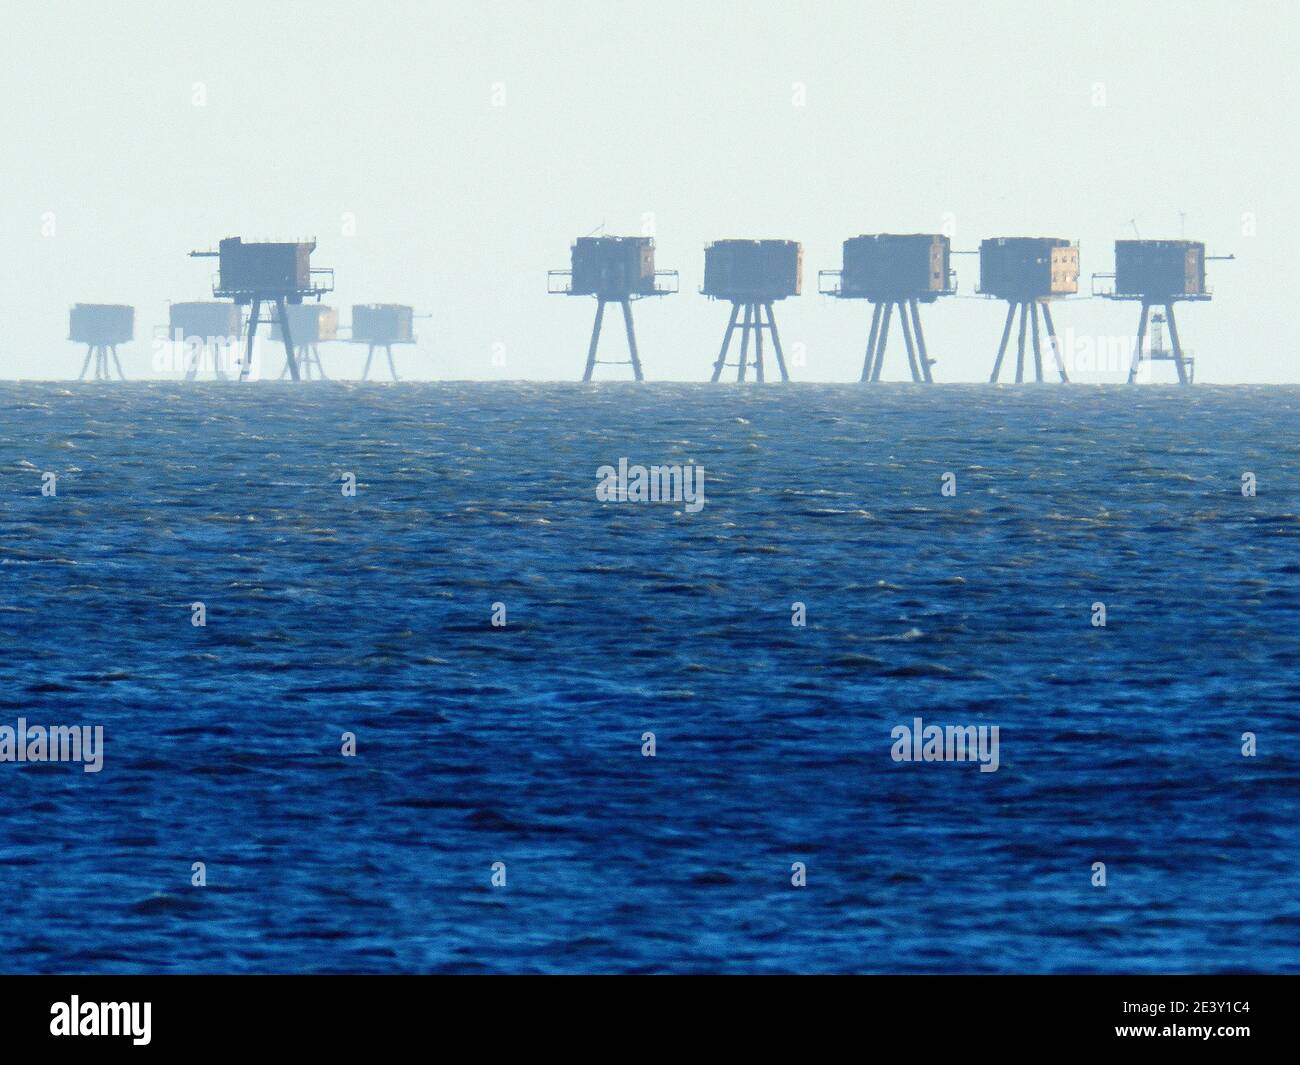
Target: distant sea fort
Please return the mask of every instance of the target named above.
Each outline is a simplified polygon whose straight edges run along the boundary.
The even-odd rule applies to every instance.
[[[1195,359],[1182,345],[1174,313],[1177,302],[1210,300],[1204,242],[1184,240],[1117,240],[1114,272],[1092,274],[1092,295],[1141,303],[1136,334],[1110,346],[1086,335],[1082,347],[1061,342],[1049,304],[1079,293],[1079,246],[1065,238],[1002,237],[981,242],[979,294],[1007,302],[1007,313],[989,381],[999,381],[1018,314],[1014,381],[1045,380],[1045,371],[1068,383],[1071,372],[1126,371],[1132,384],[1156,362],[1171,362],[1181,385],[1194,381]],[[336,310],[319,303],[334,287],[333,270],[310,265],[315,242],[248,242],[229,236],[215,250],[190,253],[220,260],[213,292],[221,301],[172,303],[166,338],[155,337],[156,345],[175,349],[168,358],[155,350],[155,371],[167,366],[191,380],[205,372],[244,379],[254,375],[258,327],[266,323],[285,349],[283,376],[297,380],[327,377],[318,345],[344,339],[369,346],[362,378],[368,379],[377,350],[385,354],[391,379],[399,379],[392,346],[415,343],[414,308],[399,304],[353,305],[351,325],[341,331]],[[860,382],[881,381],[892,321],[901,329],[911,381],[933,384],[935,363],[925,339],[919,307],[958,292],[949,236],[942,234],[872,234],[845,240],[842,269],[820,271],[818,291],[833,298],[868,301],[873,308]],[[738,381],[764,382],[774,368],[781,381],[790,379],[773,305],[802,292],[803,250],[795,240],[718,240],[706,246],[703,294],[732,304],[712,380],[734,367]],[[678,271],[656,269],[653,237],[581,237],[572,244],[570,268],[548,273],[548,292],[597,299],[582,381],[592,381],[600,364],[628,365],[636,382],[645,378],[634,326],[632,302],[678,292]],[[87,347],[80,378],[125,379],[116,348],[134,339],[134,307],[78,303],[71,311],[69,338]],[[610,302],[620,306],[626,337],[627,359],[599,359],[604,314]],[[773,368],[765,361],[765,343],[775,360]]]

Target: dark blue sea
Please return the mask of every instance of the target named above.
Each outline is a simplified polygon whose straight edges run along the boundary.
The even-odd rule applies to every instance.
[[[103,771],[66,763],[0,762],[0,958],[15,972],[1161,972],[1300,969],[1300,388],[788,385],[267,384],[0,384],[0,725],[103,725]],[[619,462],[703,464],[706,504],[695,514],[674,503],[598,503],[596,470]],[[1001,764],[893,761],[891,730],[916,718],[938,725],[998,725]],[[792,603],[806,604],[807,626],[792,626]]]

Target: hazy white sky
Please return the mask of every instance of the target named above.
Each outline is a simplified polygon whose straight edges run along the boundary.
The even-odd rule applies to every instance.
[[[699,295],[705,242],[721,237],[777,237],[804,242],[805,295],[778,305],[778,322],[798,380],[855,380],[860,371],[870,307],[816,296],[816,270],[838,266],[841,240],[856,233],[930,231],[955,223],[954,248],[976,248],[982,236],[1053,235],[1080,240],[1083,276],[1112,269],[1112,241],[1132,235],[1202,239],[1237,262],[1210,264],[1214,302],[1183,306],[1179,325],[1203,381],[1297,381],[1294,296],[1300,281],[1299,3],[1294,0],[1133,2],[737,2],[334,2],[98,2],[12,6],[0,47],[0,377],[68,377],[78,372],[83,352],[64,339],[73,301],[135,304],[138,340],[122,353],[129,377],[148,374],[152,327],[165,322],[167,301],[208,297],[211,262],[185,256],[224,237],[319,240],[314,264],[336,268],[335,304],[402,301],[434,316],[418,323],[422,343],[399,354],[408,377],[579,378],[594,302],[546,295],[546,269],[567,266],[570,239],[597,230],[635,234],[652,225],[660,267],[681,269],[682,294],[635,305],[648,378],[708,379],[728,309]],[[925,310],[927,334],[939,381],[986,380],[1001,329],[1002,304],[955,298]],[[1057,328],[1081,334],[1131,334],[1137,308],[1094,300],[1057,305]],[[355,374],[365,353],[339,344],[323,350],[328,370]],[[955,259],[964,293],[977,281],[974,257]],[[622,350],[616,316],[606,323],[607,358]],[[890,347],[885,376],[906,371],[901,348]]]

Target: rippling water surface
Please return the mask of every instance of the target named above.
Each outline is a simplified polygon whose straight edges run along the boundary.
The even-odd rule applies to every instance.
[[[105,768],[0,763],[0,936],[7,971],[993,971],[1300,970],[1300,456],[1297,388],[1060,388],[489,384],[93,386],[0,383],[0,724],[103,724]],[[702,463],[708,504],[696,515],[670,504],[597,503],[596,468],[619,461]],[[919,716],[928,723],[999,725],[1001,767],[892,762],[890,729]],[[791,863],[806,862],[808,887],[791,887]],[[193,862],[206,863],[207,887],[190,887]],[[340,756],[342,733],[356,733],[357,757]],[[1091,626],[1092,603],[1106,603],[1108,627]],[[1257,475],[1258,497],[1242,497],[1242,472]],[[793,602],[807,604],[807,627],[791,626]],[[57,473],[57,496],[41,495],[42,473]],[[1242,757],[1242,733],[1257,735],[1258,756]],[[1095,861],[1107,863],[1107,887],[1091,886]],[[957,496],[939,494],[944,472],[956,473]],[[507,865],[506,887],[488,882],[496,861]],[[208,625],[191,625],[191,603],[202,601]],[[644,732],[656,734],[657,757],[642,757]]]

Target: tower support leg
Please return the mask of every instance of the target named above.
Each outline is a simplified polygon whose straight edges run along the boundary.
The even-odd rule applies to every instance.
[[[1062,383],[1068,383],[1068,378],[1059,339],[1055,329],[1048,302],[1044,301],[1041,306],[1044,320],[1051,348],[1060,378]]]
[[[887,345],[888,337],[893,308],[892,302],[885,302],[880,334],[878,338],[875,362],[872,372],[872,382],[879,382],[882,373],[884,355]]]
[[[112,360],[117,372],[119,380],[126,381],[117,352],[116,345],[112,345],[110,349]]]
[[[635,380],[639,382],[644,380],[643,374],[636,342],[632,312],[629,299],[624,298],[621,302],[631,362]]]
[[[1027,315],[1028,306],[1027,302],[1020,302],[1020,317],[1018,335],[1017,363],[1015,380],[1017,384],[1023,383],[1024,370]]]
[[[1134,352],[1127,380],[1129,384],[1135,383],[1137,374],[1142,358],[1142,349],[1146,333],[1150,308],[1150,304],[1144,300],[1142,303],[1139,324],[1139,328],[1137,333]]]
[[[930,360],[924,338],[919,312],[918,301],[912,297],[910,304],[915,336],[918,358],[924,383],[933,383]]]
[[[328,380],[324,372],[318,345],[313,343],[311,347],[318,377],[322,380]]]
[[[386,344],[385,349],[391,377],[394,382],[398,382],[399,378],[395,366],[391,344]]]
[[[772,302],[770,300],[766,305],[772,343],[783,384],[790,381],[775,319]]]
[[[745,303],[740,356],[738,367],[738,382],[745,382],[748,360],[748,352],[754,307],[754,303]]]
[[[765,377],[765,372],[763,354],[763,316],[764,304],[754,304],[755,332],[755,366],[757,383],[764,383]]]
[[[902,301],[897,301],[897,307],[903,330],[906,351],[913,383],[918,383],[922,381],[915,354],[912,330],[909,314],[909,307]]]
[[[93,345],[88,345],[86,355],[77,381],[84,381],[87,372],[88,372],[94,352]]]
[[[261,300],[253,298],[248,327],[246,353],[240,372],[240,381],[248,377],[251,370],[253,351],[257,329],[259,324]]]
[[[1036,379],[1037,383],[1043,383],[1043,374],[1039,326],[1039,301],[1033,301],[1028,305],[1030,313],[1032,330],[1032,342]]]
[[[368,351],[366,361],[363,368],[362,381],[367,381],[374,354],[375,346],[372,342],[368,347]]]
[[[740,309],[740,304],[733,301],[728,325],[724,337],[718,358],[714,365],[711,381],[715,383],[719,381],[721,373],[725,366],[725,361],[736,324]]]
[[[1002,363],[1008,344],[1016,307],[1015,303],[1009,301],[1004,327],[994,366],[988,383],[997,383]]]
[[[290,375],[294,383],[301,380],[291,333],[291,328],[285,298],[281,296],[276,298],[276,303]]]
[[[606,301],[603,297],[599,297],[589,347],[588,356],[583,378],[584,383],[590,382],[593,375]]]
[[[1190,377],[1185,361],[1178,333],[1174,312],[1174,302],[1165,303],[1166,317],[1169,328],[1175,363],[1180,385],[1190,385]]]
[[[881,303],[873,303],[872,319],[860,382],[869,382],[874,364],[875,349],[878,337],[883,309]]]

